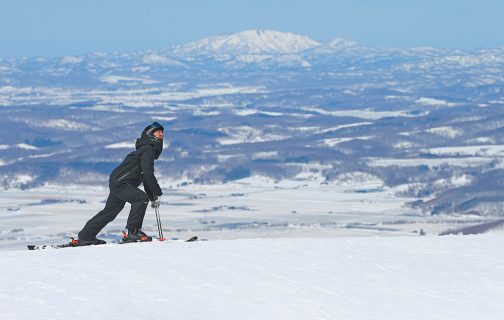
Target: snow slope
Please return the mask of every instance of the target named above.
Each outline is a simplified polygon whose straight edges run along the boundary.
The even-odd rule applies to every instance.
[[[127,318],[150,319],[241,319],[374,319],[502,319],[502,298],[504,294],[504,237],[498,235],[482,236],[420,237],[388,237],[296,239],[259,239],[216,241],[188,243],[179,242],[74,248],[50,251],[0,252],[0,318],[12,320],[21,319],[118,319]]]

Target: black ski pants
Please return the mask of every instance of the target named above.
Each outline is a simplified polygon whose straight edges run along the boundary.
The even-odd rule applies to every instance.
[[[126,229],[133,231],[137,228],[142,228],[142,226],[146,210],[149,202],[149,198],[146,193],[133,185],[129,184],[109,184],[110,192],[104,209],[98,213],[88,221],[82,230],[78,234],[79,239],[86,240],[93,240],[99,232],[110,222],[114,220],[124,207],[127,202],[131,204],[131,208],[127,222]]]

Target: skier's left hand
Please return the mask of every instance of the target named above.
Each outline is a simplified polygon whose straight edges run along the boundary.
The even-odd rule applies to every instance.
[[[156,198],[152,201],[151,202],[151,207],[155,209],[158,209],[160,206],[160,197],[154,197]]]

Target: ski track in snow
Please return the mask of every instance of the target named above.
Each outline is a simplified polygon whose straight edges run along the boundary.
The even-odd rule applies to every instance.
[[[45,251],[1,252],[0,319],[113,319],[133,316],[148,319],[372,319],[501,319],[502,297],[504,293],[504,237],[495,235],[458,237],[389,237],[298,239],[258,239],[215,241],[188,243],[180,242],[88,247]]]

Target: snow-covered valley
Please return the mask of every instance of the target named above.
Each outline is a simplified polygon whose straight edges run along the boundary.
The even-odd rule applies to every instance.
[[[501,221],[499,217],[482,217],[478,215],[435,216],[404,206],[404,202],[417,200],[395,196],[400,189],[386,188],[378,181],[362,179],[359,183],[352,179],[347,183],[324,185],[314,182],[287,180],[275,181],[262,177],[252,177],[218,185],[186,185],[175,187],[169,182],[162,183],[165,193],[162,202],[161,212],[165,237],[176,239],[182,239],[195,235],[207,240],[228,239],[369,236],[405,236],[436,235]],[[0,250],[25,250],[27,244],[55,244],[68,242],[71,237],[75,237],[86,221],[103,208],[108,192],[106,188],[74,186],[48,186],[26,190],[9,189],[0,193],[0,212],[2,224],[0,231]],[[108,225],[99,236],[109,242],[118,242],[125,225],[129,210],[128,204],[118,218]],[[153,235],[157,235],[157,226],[153,209],[148,209],[143,230]],[[502,233],[502,225],[498,224],[485,232]]]

